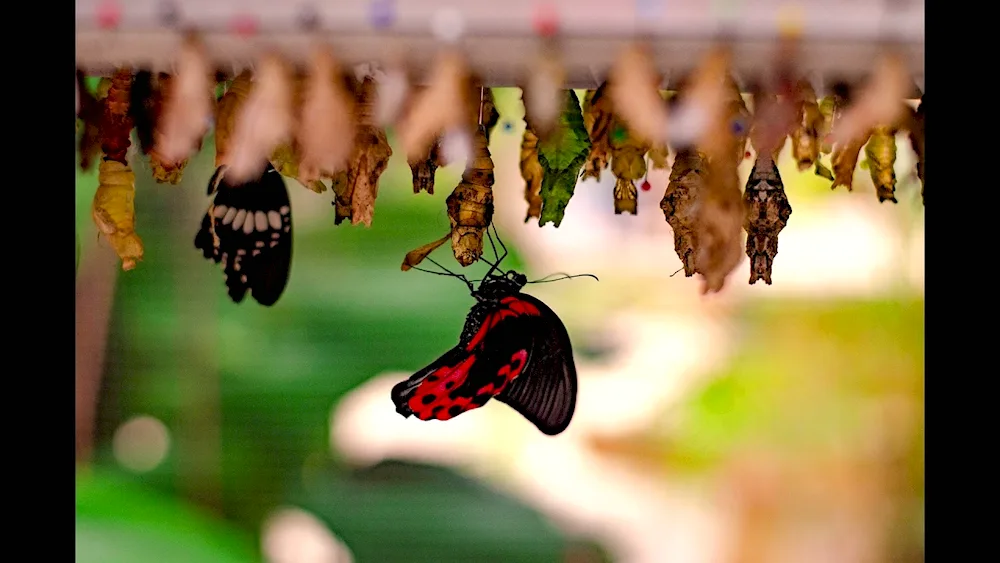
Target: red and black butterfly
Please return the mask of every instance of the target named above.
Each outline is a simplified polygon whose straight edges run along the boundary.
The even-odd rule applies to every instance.
[[[241,185],[231,185],[225,179],[226,165],[220,166],[209,181],[208,194],[216,194],[204,217],[199,231],[195,238],[195,247],[203,252],[205,258],[221,264],[225,274],[229,297],[236,303],[240,303],[248,291],[257,302],[265,306],[272,306],[280,298],[288,282],[292,250],[292,231],[291,208],[287,188],[280,175],[269,162],[260,178]]]
[[[547,435],[557,435],[568,427],[574,414],[577,394],[577,377],[570,339],[562,322],[552,310],[538,299],[520,291],[529,282],[523,274],[513,271],[495,274],[507,250],[491,267],[477,289],[462,274],[445,273],[463,280],[477,302],[468,314],[458,345],[427,366],[393,387],[391,397],[399,413],[405,417],[414,416],[421,420],[448,420],[465,412],[482,406],[493,398],[510,406]]]

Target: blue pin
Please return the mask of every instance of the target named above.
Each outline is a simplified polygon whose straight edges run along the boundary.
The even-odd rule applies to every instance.
[[[738,135],[742,135],[746,130],[746,125],[744,122],[743,118],[735,118],[732,122],[731,127],[733,134]]]
[[[395,4],[395,0],[372,0],[370,7],[370,16],[372,25],[377,29],[384,29],[392,26],[395,20],[396,13]]]
[[[513,132],[514,128],[514,123],[508,120],[505,120],[503,124],[503,130],[505,133],[509,133]]]

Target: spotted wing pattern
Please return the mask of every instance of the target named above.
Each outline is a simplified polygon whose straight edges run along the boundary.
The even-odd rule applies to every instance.
[[[560,320],[549,308],[531,296],[520,294],[504,298],[478,322],[471,313],[469,322],[478,323],[469,340],[447,352],[434,362],[393,388],[391,395],[398,412],[404,416],[414,415],[421,420],[448,420],[465,412],[482,406],[494,397],[512,407],[546,434],[553,435],[561,433],[568,425],[574,413],[576,392],[576,374],[568,337]]]
[[[291,261],[292,245],[292,231],[291,208],[287,189],[279,173],[269,163],[260,178],[242,185],[231,185],[225,180],[226,166],[218,168],[209,183],[208,192],[216,195],[204,217],[195,241],[195,247],[201,250],[205,258],[220,264],[225,274],[229,297],[236,303],[241,303],[247,292],[261,305],[270,306],[276,303],[287,285]]]

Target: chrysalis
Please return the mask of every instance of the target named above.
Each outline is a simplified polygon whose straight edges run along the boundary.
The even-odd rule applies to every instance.
[[[335,172],[345,169],[352,149],[355,133],[352,113],[354,101],[350,93],[345,89],[339,64],[327,50],[319,49],[313,53],[310,63],[310,73],[305,82],[302,98],[301,113],[296,140],[301,154],[299,169],[301,181],[306,184],[324,177],[332,177]]]
[[[525,190],[524,197],[529,206],[524,222],[528,222],[531,218],[540,218],[543,201],[540,195],[544,171],[539,159],[538,147],[539,139],[530,126],[526,127],[521,145],[520,164],[521,175],[525,182]]]
[[[135,178],[133,171],[127,164],[104,157],[99,166],[99,185],[94,197],[92,208],[92,215],[100,233],[104,235],[122,262],[122,270],[132,270],[143,257],[144,251],[142,241],[135,232],[135,214],[134,210]]]
[[[268,163],[271,155],[278,146],[291,140],[293,126],[295,121],[293,77],[287,64],[277,56],[269,55],[261,60],[253,80],[253,88],[240,108],[233,128],[225,164],[229,166],[228,174],[231,182],[241,183],[260,177]]]
[[[616,183],[614,189],[614,208],[615,214],[629,213],[633,215],[637,215],[637,192],[634,182],[643,178],[647,172],[647,168],[644,156],[651,145],[632,130],[626,128],[623,121],[616,120],[615,129],[611,136],[611,164],[612,172],[616,178]]]
[[[199,151],[213,111],[215,81],[211,67],[201,42],[195,36],[189,36],[182,46],[177,65],[177,71],[163,87],[162,109],[155,133],[155,151],[158,162],[167,165],[180,163]]]
[[[134,174],[128,164],[127,155],[133,123],[129,110],[133,77],[129,69],[124,68],[116,71],[111,80],[111,84],[105,99],[100,131],[101,135],[101,148],[104,155],[99,168],[99,184],[93,200],[92,215],[100,233],[105,236],[121,260],[123,270],[132,270],[142,258],[144,252],[141,240],[135,233],[134,188]]]
[[[778,251],[778,235],[785,226],[792,212],[791,207],[785,194],[779,171],[773,159],[767,153],[759,153],[746,185],[743,197],[745,215],[744,227],[748,235],[746,245],[746,253],[750,260],[750,274],[749,283],[754,284],[761,279],[770,286],[773,262]]]
[[[354,145],[347,170],[336,175],[333,182],[335,215],[335,224],[339,224],[345,219],[350,219],[353,225],[362,223],[370,227],[377,195],[379,178],[387,166],[392,153],[385,134],[384,130],[374,125],[375,81],[370,77],[366,77],[359,86],[356,96],[355,111],[355,132]]]
[[[482,254],[484,233],[492,221],[494,208],[492,187],[494,182],[494,166],[487,143],[485,127],[479,125],[473,137],[473,156],[462,177],[461,181],[446,201],[448,213],[452,229],[452,247],[455,258],[463,266],[467,266],[478,260]]]
[[[796,92],[798,99],[798,124],[791,133],[792,145],[792,156],[796,161],[800,172],[814,167],[816,175],[832,180],[832,174],[820,161],[820,136],[823,129],[824,117],[817,102],[816,93],[807,80],[800,80],[797,84]]]
[[[611,100],[607,93],[607,83],[605,82],[596,90],[590,90],[586,93],[583,104],[582,113],[585,127],[588,133],[591,143],[589,154],[585,162],[581,176],[582,181],[591,178],[600,181],[601,171],[607,168],[610,157],[610,141],[611,129],[614,118]]]
[[[898,203],[894,195],[896,182],[894,167],[896,158],[895,129],[884,126],[878,126],[873,129],[865,149],[870,174],[880,203],[887,201]]]
[[[671,169],[669,182],[660,204],[665,217],[673,232],[675,250],[684,267],[685,277],[691,277],[696,273],[695,262],[697,243],[696,225],[699,199],[705,189],[707,169],[704,155],[693,149],[682,149],[677,152]]]

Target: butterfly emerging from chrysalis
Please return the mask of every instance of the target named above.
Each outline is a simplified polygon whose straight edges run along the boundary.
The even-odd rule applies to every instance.
[[[244,72],[235,78],[218,103],[216,115],[216,170],[209,182],[207,192],[214,196],[195,239],[195,247],[203,252],[204,257],[222,265],[230,299],[236,303],[242,302],[248,292],[260,305],[271,306],[277,302],[287,285],[291,262],[293,233],[289,193],[280,174],[269,161],[255,179],[236,181],[229,177],[228,154],[234,119],[253,89],[254,85],[250,72]]]
[[[464,275],[453,273],[425,255],[419,258],[426,258],[445,271],[419,270],[458,278],[465,283],[476,302],[467,316],[458,344],[427,366],[393,387],[391,397],[398,413],[404,417],[414,416],[421,420],[448,420],[484,405],[492,398],[507,404],[547,435],[558,435],[569,426],[575,411],[577,391],[577,377],[571,344],[566,328],[555,312],[538,299],[520,291],[529,283],[556,281],[543,279],[531,282],[520,272],[502,270],[500,264],[507,255],[507,249],[496,236],[504,254],[498,255],[492,236],[487,232],[497,262],[492,263],[482,258],[491,267],[482,280],[468,280]],[[403,269],[416,266],[409,255]],[[481,281],[477,289],[472,282]]]

